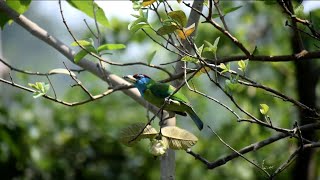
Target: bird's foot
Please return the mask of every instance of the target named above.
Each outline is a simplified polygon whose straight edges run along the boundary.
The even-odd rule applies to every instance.
[[[166,104],[170,104],[172,101],[173,103],[172,99],[171,99],[168,97],[167,97],[164,99]]]

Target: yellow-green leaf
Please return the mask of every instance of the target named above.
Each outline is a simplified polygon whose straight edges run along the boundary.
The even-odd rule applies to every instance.
[[[177,149],[177,150],[190,148],[191,146],[195,145],[198,140],[198,138],[194,135],[188,131],[175,126],[168,126],[161,129],[161,131],[162,135],[167,138],[169,143],[169,147],[172,149]]]
[[[78,45],[85,46],[92,45],[91,42],[84,40],[77,40],[76,42],[72,42],[71,45],[72,46],[80,46]]]
[[[261,109],[260,107],[260,113],[264,115],[266,115],[267,114],[269,110],[269,106],[266,104],[260,104]]]

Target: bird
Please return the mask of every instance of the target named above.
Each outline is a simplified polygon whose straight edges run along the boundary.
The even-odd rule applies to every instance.
[[[200,131],[203,129],[203,122],[196,113],[190,103],[188,99],[179,91],[175,93],[176,88],[171,85],[165,83],[157,82],[152,79],[148,76],[144,74],[137,74],[133,75],[127,75],[123,77],[126,80],[134,85],[139,91],[141,95],[145,100],[154,105],[160,108],[163,107],[164,110],[173,112],[180,115],[185,116],[188,114],[197,126]],[[165,102],[167,105],[163,106]]]

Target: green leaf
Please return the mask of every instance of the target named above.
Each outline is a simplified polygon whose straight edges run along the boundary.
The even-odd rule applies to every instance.
[[[205,42],[208,47],[204,48],[204,51],[207,52],[208,51],[214,53],[212,54],[216,54],[217,48],[219,41],[220,37],[217,37],[215,40],[213,45],[209,42],[205,40]]]
[[[220,65],[218,67],[222,69],[221,73],[228,72],[230,71],[230,64],[227,64],[227,67],[224,63],[220,63]]]
[[[106,27],[110,27],[107,17],[106,17],[104,12],[96,3],[92,1],[78,0],[67,0],[68,3],[75,8],[79,10],[87,15],[93,19],[96,14],[96,18],[97,22]],[[95,14],[94,16],[94,12],[95,10]]]
[[[258,55],[259,55],[259,50],[258,49],[256,45],[252,53],[253,56]]]
[[[188,56],[185,56],[181,58],[181,61],[190,62],[194,63],[198,63],[199,61],[197,58]]]
[[[156,51],[153,51],[152,53],[147,56],[147,63],[150,65],[156,53]]]
[[[204,48],[204,44],[202,44],[199,48],[195,45],[197,53],[201,56]]]
[[[100,46],[97,48],[98,53],[99,52],[106,50],[117,50],[126,48],[127,47],[123,44],[104,44]]]
[[[157,32],[159,35],[165,35],[171,33],[173,33],[176,29],[177,31],[178,27],[174,25],[171,25],[167,26],[163,26],[158,29]]]
[[[130,29],[130,32],[134,33],[139,30],[142,29],[146,28],[150,28],[150,25],[145,23],[141,23],[143,24],[137,24]]]
[[[237,68],[243,72],[245,72],[246,66],[246,65],[245,61],[241,60],[237,62],[239,63],[238,64],[239,68]]]
[[[260,104],[261,109],[260,107],[260,113],[264,115],[266,115],[267,114],[269,110],[269,106],[266,104]]]
[[[21,14],[22,14],[28,10],[31,2],[31,0],[7,0],[5,1],[6,5],[7,5],[18,13]],[[0,26],[2,30],[4,26],[6,23],[11,24],[13,21],[2,11],[0,11]]]
[[[49,74],[63,74],[70,75],[75,77],[76,75],[74,72],[70,71],[67,70],[67,69],[57,68],[59,69],[54,69],[49,72]]]
[[[232,12],[237,10],[243,6],[235,6],[237,7],[232,7],[228,8],[223,11],[224,13],[224,15],[226,15]]]
[[[84,46],[93,45],[92,42],[91,42],[84,40],[77,40],[77,42],[73,42],[72,41],[71,46],[80,46],[78,45]]]
[[[134,26],[143,22],[143,24],[148,24],[147,21],[148,20],[144,17],[139,17],[139,18],[132,22],[128,25],[128,30],[131,30]]]
[[[50,85],[43,82],[36,82],[35,84],[29,83],[27,84],[31,87],[35,90],[37,90],[34,92],[34,96],[32,97],[36,98],[40,97],[46,94],[48,91],[50,87]]]
[[[168,126],[161,129],[161,131],[162,135],[168,139],[170,149],[174,149],[180,150],[184,149],[184,150],[191,147],[197,143],[198,139],[197,137],[188,131],[175,126]]]
[[[299,17],[304,17],[304,8],[303,4],[300,4],[295,10],[294,8],[295,15]]]
[[[168,13],[169,18],[170,17],[178,23],[181,27],[185,27],[187,24],[187,18],[184,12],[180,10],[176,11],[173,11]]]
[[[148,125],[147,126],[139,136],[136,140],[132,141],[142,130],[145,126],[145,123],[134,123],[129,126],[124,128],[120,130],[119,138],[120,142],[128,146],[134,145],[133,144],[142,139],[149,138],[149,139],[153,139],[158,133],[152,126]]]
[[[88,53],[88,51],[93,53],[97,53],[97,50],[91,45],[83,47],[87,50],[81,49],[74,57],[74,62],[76,63],[80,62],[80,60],[84,58]]]

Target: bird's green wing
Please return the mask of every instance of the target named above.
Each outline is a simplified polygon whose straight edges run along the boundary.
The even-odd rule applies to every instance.
[[[148,88],[154,95],[161,98],[165,98],[171,95],[171,94],[177,89],[172,86],[168,84],[160,83],[155,83],[157,82],[150,84]],[[172,94],[171,99],[176,100],[182,102],[186,104],[189,104],[189,102],[187,98],[180,92],[178,90],[173,96]]]

